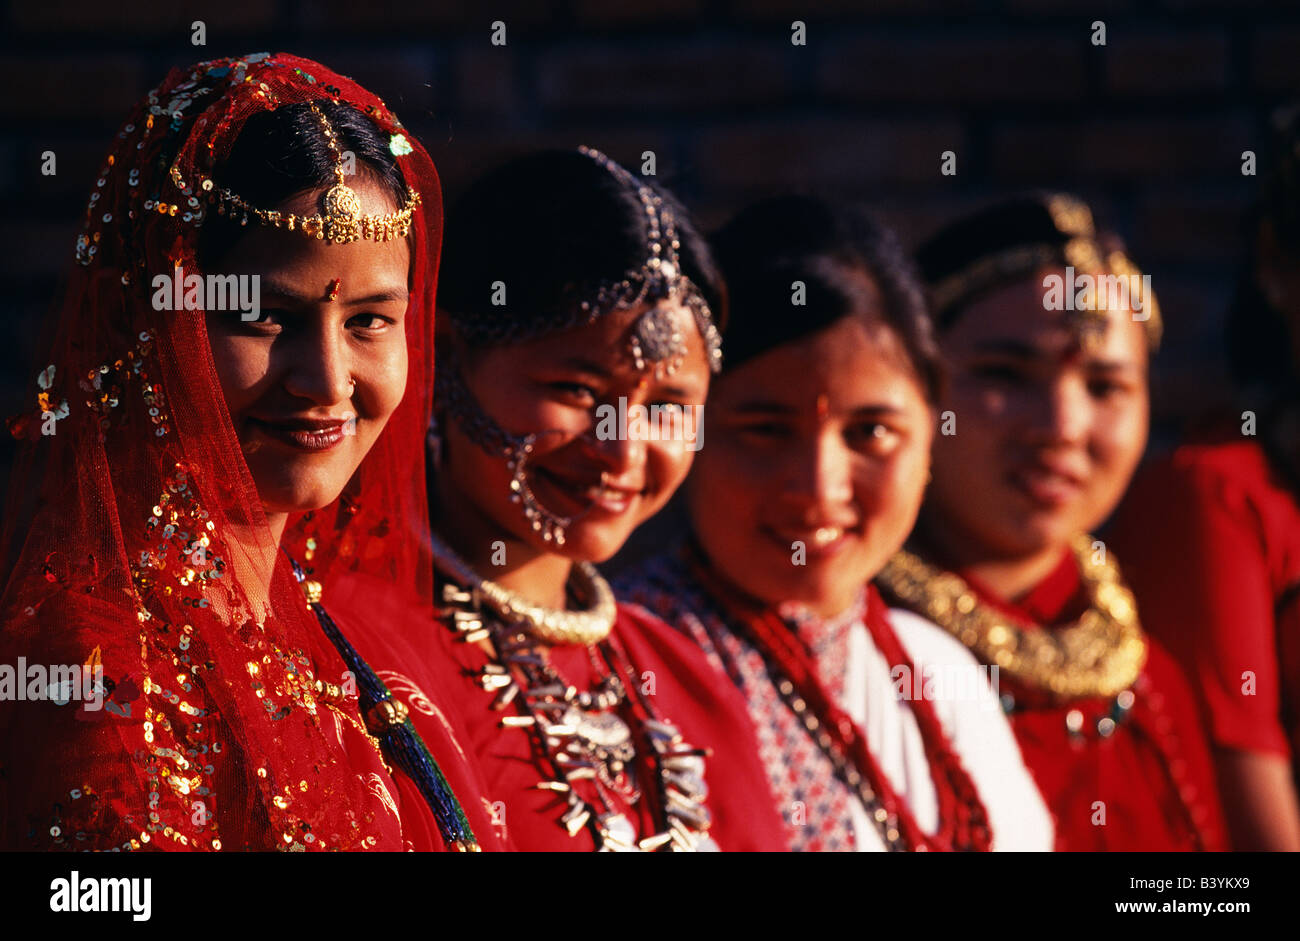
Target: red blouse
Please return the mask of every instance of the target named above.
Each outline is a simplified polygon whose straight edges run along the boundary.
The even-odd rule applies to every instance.
[[[1121,709],[1113,696],[1057,702],[1044,692],[1022,685],[1004,671],[998,676],[1001,694],[1015,699],[1011,721],[1024,758],[1055,820],[1057,851],[1181,851],[1226,849],[1225,831],[1211,762],[1192,694],[1176,663],[1150,636],[1147,662],[1131,690],[1135,696],[1130,710]],[[1025,625],[1051,625],[1074,620],[1086,606],[1076,560],[1067,549],[1056,569],[1018,603],[1004,602],[967,572],[958,572],[985,602]]]
[[[724,851],[786,850],[783,823],[774,808],[743,699],[731,685],[721,683],[700,650],[663,623],[635,609],[620,606],[614,633],[659,718],[678,726],[686,743],[712,751],[705,761],[706,802],[713,821],[708,833]],[[478,645],[462,643],[448,626],[437,622],[421,635],[368,644],[363,651],[372,667],[387,679],[394,668],[426,690],[439,692],[444,711],[457,713],[448,717],[460,737],[458,722],[464,721],[464,745],[481,771],[485,788],[482,809],[492,824],[492,837],[507,848],[529,851],[593,851],[594,839],[585,827],[571,837],[559,818],[567,806],[554,792],[535,788],[546,777],[534,758],[528,729],[501,727],[502,717],[521,714],[516,703],[498,712],[489,707],[495,697],[473,678],[490,660]],[[592,688],[600,679],[586,647],[551,647],[550,662],[564,680],[580,689]],[[636,826],[638,839],[657,832],[645,798],[633,805],[616,807]],[[432,722],[412,705],[422,735]],[[456,790],[468,812],[468,797]],[[475,832],[484,839],[475,820]]]
[[[1300,752],[1300,505],[1257,444],[1239,439],[1231,443],[1186,445],[1141,473],[1119,512],[1112,536],[1140,605],[1144,626],[1163,641],[1183,665],[1201,702],[1211,742],[1220,747],[1278,755],[1295,761]]]

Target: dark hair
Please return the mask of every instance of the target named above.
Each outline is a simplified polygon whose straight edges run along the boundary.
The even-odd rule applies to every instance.
[[[491,344],[540,334],[567,324],[575,301],[601,281],[620,280],[627,271],[641,268],[647,262],[647,214],[636,191],[590,157],[576,151],[541,151],[512,160],[478,178],[454,202],[446,218],[438,302],[473,343]],[[644,180],[674,215],[682,271],[700,290],[718,323],[724,317],[722,283],[706,242],[676,199],[653,181]],[[507,285],[506,305],[493,305],[494,282]]]
[[[725,278],[730,301],[731,321],[724,335],[724,372],[780,345],[803,338],[853,315],[886,326],[900,341],[929,401],[934,404],[942,395],[945,372],[918,275],[893,232],[860,207],[832,205],[818,197],[789,195],[764,199],[740,211],[711,239]],[[793,281],[803,282],[804,306],[792,306]]]
[[[1279,110],[1274,116],[1272,138],[1261,169],[1262,177],[1258,198],[1247,215],[1244,235],[1247,242],[1244,262],[1238,273],[1236,287],[1226,321],[1226,343],[1230,372],[1239,389],[1249,397],[1269,400],[1295,395],[1300,385],[1300,369],[1293,361],[1288,325],[1282,312],[1274,309],[1259,285],[1256,271],[1258,250],[1256,242],[1262,224],[1270,224],[1279,250],[1286,258],[1300,262],[1300,104]]]
[[[335,157],[328,145],[319,119],[305,101],[254,115],[247,120],[225,161],[212,171],[215,185],[228,188],[256,207],[270,208],[301,192],[327,187],[334,181]],[[400,207],[406,199],[407,186],[384,132],[360,111],[342,102],[320,101],[316,103],[332,125],[341,150],[355,154],[357,175],[365,174],[380,185]],[[199,234],[198,256],[202,264],[219,261],[247,229],[225,217],[210,211]]]

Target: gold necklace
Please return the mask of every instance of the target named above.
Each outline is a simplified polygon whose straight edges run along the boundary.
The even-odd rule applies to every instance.
[[[1048,629],[1024,629],[997,611],[980,602],[974,590],[956,574],[933,567],[914,554],[901,549],[877,576],[876,583],[891,599],[938,624],[968,647],[983,662],[995,665],[1023,683],[1047,691],[1062,699],[1114,696],[1134,684],[1146,659],[1147,646],[1131,591],[1122,583],[1117,566],[1108,557],[1092,558],[1092,538],[1084,532],[1070,542],[1088,598],[1088,610],[1070,625]]]
[[[508,622],[517,624],[539,641],[556,646],[568,645],[583,646],[598,644],[610,635],[617,613],[615,598],[608,584],[590,562],[578,561],[573,564],[570,577],[575,593],[587,603],[587,609],[577,611],[552,609],[530,601],[519,594],[480,576],[448,545],[435,534],[429,534],[436,563],[468,590],[475,591],[497,614]]]

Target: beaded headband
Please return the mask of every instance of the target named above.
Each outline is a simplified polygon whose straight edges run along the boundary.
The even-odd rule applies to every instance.
[[[585,286],[575,303],[540,329],[549,332],[589,324],[613,312],[650,305],[631,328],[627,351],[638,372],[653,368],[657,376],[669,375],[679,368],[688,351],[676,305],[689,309],[702,337],[710,370],[715,373],[721,369],[721,336],[707,302],[695,284],[682,272],[678,251],[680,245],[673,214],[661,196],[600,151],[582,145],[577,151],[598,163],[629,189],[635,188],[646,215],[646,238],[651,255],[641,267],[626,271],[621,278]],[[531,529],[548,542],[563,547],[572,518],[556,515],[541,503],[532,490],[525,470],[541,434],[516,435],[506,431],[485,411],[464,382],[458,360],[447,347],[440,349],[435,381],[435,400],[454,418],[464,434],[486,453],[505,460],[510,476],[510,500],[519,506]],[[450,313],[460,333],[471,343],[510,343],[534,335],[509,322]],[[429,440],[436,453],[440,437],[435,417]]]
[[[228,216],[246,226],[251,218],[259,224],[301,232],[308,237],[344,244],[363,239],[381,242],[405,237],[409,234],[413,210],[422,202],[418,193],[408,185],[406,200],[399,210],[385,214],[362,215],[360,200],[355,191],[346,183],[343,158],[333,126],[314,100],[309,107],[320,121],[328,146],[334,157],[334,183],[321,197],[321,212],[308,216],[256,208],[227,188],[217,188],[211,179],[203,179],[199,187],[215,205],[217,214]],[[179,189],[186,189],[179,170],[173,166],[172,179]]]
[[[635,188],[646,214],[650,256],[640,268],[626,271],[622,279],[598,283],[593,297],[579,302],[578,308],[591,322],[609,313],[647,303],[651,306],[634,325],[629,342],[630,352],[638,370],[644,370],[652,362],[658,371],[670,374],[678,368],[686,353],[685,340],[671,311],[662,301],[668,301],[684,306],[691,311],[704,342],[710,370],[717,373],[721,367],[721,338],[708,305],[698,288],[682,271],[678,251],[680,246],[672,210],[665,206],[662,197],[602,152],[586,146],[579,146],[578,151],[594,160],[628,188]]]
[[[636,190],[646,216],[646,240],[650,255],[640,267],[624,272],[620,278],[581,285],[572,292],[560,312],[535,326],[525,326],[505,316],[493,316],[484,310],[469,314],[447,311],[461,334],[473,345],[497,345],[523,341],[544,333],[556,332],[592,323],[611,313],[648,303],[649,308],[634,326],[627,349],[638,370],[653,366],[659,373],[670,373],[678,367],[685,354],[685,340],[671,303],[690,309],[703,340],[710,370],[715,373],[721,369],[721,337],[708,304],[697,286],[682,271],[678,251],[680,244],[673,214],[661,196],[603,153],[582,145],[577,151],[595,161],[628,188]]]
[[[1017,245],[980,258],[932,284],[929,290],[933,310],[937,316],[999,283],[1025,275],[1043,266],[1056,264],[1063,260],[1078,271],[1106,272],[1128,278],[1140,278],[1141,272],[1123,251],[1105,249],[1098,239],[1091,210],[1085,203],[1064,194],[1052,194],[1045,199],[1044,205],[1057,232],[1068,237],[1062,244],[1045,242]],[[1089,309],[1069,312],[1072,325],[1086,340],[1095,337],[1105,326],[1105,311]],[[1147,316],[1145,324],[1152,348],[1158,347],[1162,331],[1162,322],[1159,307],[1152,292],[1142,292],[1140,298]]]

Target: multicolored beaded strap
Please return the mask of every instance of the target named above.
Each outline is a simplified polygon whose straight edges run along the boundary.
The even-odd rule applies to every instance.
[[[449,847],[458,851],[478,852],[480,847],[462,808],[440,768],[416,730],[405,705],[396,698],[345,637],[319,601],[319,586],[313,597],[308,594],[308,603],[325,633],[356,677],[362,713],[368,727],[394,762],[414,780],[433,813],[441,835]],[[298,563],[290,557],[295,577],[305,590],[311,585]]]

